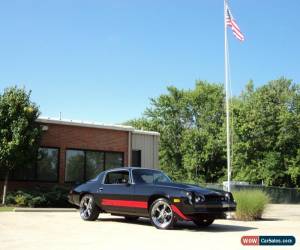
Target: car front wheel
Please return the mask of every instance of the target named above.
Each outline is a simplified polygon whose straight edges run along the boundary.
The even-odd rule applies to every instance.
[[[92,221],[96,220],[98,218],[99,214],[99,209],[95,203],[94,197],[92,196],[93,195],[87,194],[83,196],[80,202],[80,215],[83,220]]]
[[[159,198],[152,203],[149,213],[150,213],[150,218],[152,225],[159,229],[169,229],[173,227],[175,221],[175,217],[169,201],[167,199],[163,198]]]
[[[198,219],[193,219],[193,222],[199,227],[206,227],[210,225],[214,222],[214,218],[196,218]]]

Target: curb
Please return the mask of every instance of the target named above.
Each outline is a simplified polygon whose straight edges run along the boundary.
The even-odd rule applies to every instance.
[[[12,211],[17,212],[77,212],[77,209],[73,208],[16,208]]]

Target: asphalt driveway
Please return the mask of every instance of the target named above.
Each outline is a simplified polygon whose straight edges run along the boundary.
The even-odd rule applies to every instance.
[[[77,212],[0,212],[0,249],[14,250],[15,249],[37,249],[41,250],[54,249],[110,249],[136,249],[140,250],[147,249],[178,249],[182,250],[193,249],[240,249],[244,248],[240,241],[242,236],[247,235],[294,235],[296,238],[296,245],[287,248],[294,249],[299,248],[300,230],[300,205],[270,205],[265,215],[265,219],[260,221],[250,222],[245,222],[229,220],[216,220],[213,225],[205,229],[199,229],[191,223],[181,223],[173,230],[159,230],[154,228],[147,219],[141,219],[136,222],[126,222],[122,217],[118,217],[102,214],[96,222],[86,222],[81,220]],[[254,249],[259,248],[255,245]],[[244,247],[250,249],[253,247]]]

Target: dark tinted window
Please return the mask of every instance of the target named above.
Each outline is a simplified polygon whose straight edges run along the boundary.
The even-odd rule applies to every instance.
[[[40,148],[38,152],[37,171],[37,180],[48,181],[57,181],[58,179],[58,154],[59,150],[54,148]],[[30,168],[25,171],[30,174]]]
[[[32,164],[26,164],[23,166],[19,166],[14,169],[11,171],[10,172],[10,179],[13,180],[34,180],[36,179],[35,174],[35,163],[30,163]]]
[[[55,148],[45,148],[43,147],[38,150],[36,159],[33,162],[25,164],[21,166],[18,166],[14,169],[10,171],[9,179],[19,181],[27,180],[40,181],[58,181],[58,173],[59,161],[58,163],[59,155],[59,149]],[[0,171],[0,179],[4,179],[6,173]]]
[[[162,172],[161,171],[146,169],[134,169],[132,172],[134,182],[138,184],[146,184],[165,183],[170,183],[171,181],[169,177]]]
[[[108,153],[105,153],[105,169],[110,169],[120,167],[124,166],[123,165],[123,153],[110,152],[106,152]]]
[[[103,152],[87,151],[86,152],[86,179],[88,180],[93,178],[99,174],[100,172],[104,171],[104,154]]]
[[[85,157],[84,155],[84,151],[80,150],[67,150],[66,155],[66,164],[65,177],[65,181],[70,182],[83,181],[84,179],[84,161]]]
[[[121,184],[128,183],[129,181],[129,172],[127,171],[115,171],[113,172],[107,173],[105,180],[105,184]]]
[[[123,153],[115,152],[106,152],[83,150],[75,150],[71,149],[66,151],[66,159],[65,182],[81,182],[95,178],[98,174],[104,170],[123,166]]]
[[[132,150],[132,166],[135,167],[141,167],[141,150]]]

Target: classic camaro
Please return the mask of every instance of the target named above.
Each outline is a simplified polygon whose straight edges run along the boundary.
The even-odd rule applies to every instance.
[[[131,167],[125,167],[123,168],[113,169],[102,172],[95,178],[71,190],[69,194],[69,202],[80,207],[80,215],[83,220],[96,220],[100,213],[104,212],[116,215],[123,216],[128,220],[136,220],[140,217],[149,217],[152,224],[159,229],[167,229],[171,228],[177,220],[190,220],[200,227],[210,226],[216,218],[225,218],[225,212],[234,211],[236,207],[232,194],[228,192],[206,189],[196,185],[175,183],[166,175],[161,171],[152,169]]]

